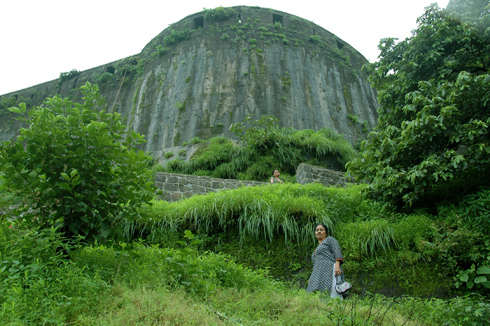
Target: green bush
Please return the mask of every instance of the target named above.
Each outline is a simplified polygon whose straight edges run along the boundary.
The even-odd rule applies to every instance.
[[[211,22],[215,22],[224,21],[228,19],[236,13],[236,11],[232,8],[223,8],[222,6],[212,9],[204,9],[205,11],[204,18],[209,21]]]
[[[190,38],[190,30],[186,28],[186,29],[180,31],[172,30],[171,31],[170,35],[164,37],[164,38],[163,42],[166,47],[173,45]],[[167,51],[167,49],[165,48],[161,48],[163,52],[163,50]],[[158,48],[157,51],[158,53]]]
[[[162,56],[169,52],[171,50],[167,47],[163,47],[162,45],[158,45],[155,47],[155,51],[150,55],[154,58],[158,58],[156,57]],[[171,41],[166,41],[169,42]]]
[[[72,244],[68,243],[64,237],[55,228],[35,229],[28,231],[20,228],[18,223],[9,223],[0,220],[0,306],[2,307],[0,315],[0,325],[55,325],[66,324],[75,316],[81,312],[95,308],[99,300],[99,294],[109,286],[97,274],[88,275],[86,270],[67,258],[67,253],[78,249]]]
[[[195,138],[192,138],[190,142],[192,143],[190,144],[198,144],[204,141],[202,139],[198,137],[193,137]]]
[[[167,151],[164,155],[164,156],[166,159],[170,158],[174,156],[174,153],[170,151],[168,153]]]
[[[81,87],[84,104],[74,104],[67,98],[63,99],[58,97],[45,99],[43,106],[34,108],[27,113],[25,104],[9,109],[13,112],[20,114],[20,120],[26,124],[27,128],[21,128],[17,137],[13,140],[2,143],[0,147],[0,167],[5,181],[2,186],[17,192],[23,199],[20,209],[25,212],[20,220],[33,227],[39,226],[48,228],[56,225],[68,239],[82,234],[89,242],[95,239],[104,240],[111,235],[122,236],[124,231],[119,225],[120,220],[137,216],[138,208],[148,202],[153,196],[154,190],[149,169],[152,159],[141,151],[136,151],[134,147],[144,142],[143,137],[135,132],[126,133],[126,128],[121,122],[121,115],[104,112],[104,99],[100,96],[98,85],[87,84]]]
[[[308,37],[308,41],[313,43],[317,43],[320,42],[320,37],[317,35],[311,35]]]
[[[167,168],[170,172],[192,174],[199,170],[210,171],[205,173],[214,177],[264,181],[269,179],[274,169],[279,169],[285,181],[293,181],[297,166],[303,162],[314,162],[321,166],[328,162],[330,168],[341,169],[346,162],[356,157],[357,153],[349,142],[340,135],[326,129],[322,129],[318,131],[308,130],[278,129],[277,125],[278,121],[271,116],[263,116],[258,120],[254,120],[248,115],[243,123],[234,123],[229,129],[238,136],[244,145],[236,145],[229,139],[222,137],[215,137],[206,142],[202,143],[189,162],[168,163]],[[197,143],[193,138],[192,143]]]
[[[63,82],[67,80],[71,79],[79,75],[81,72],[75,69],[72,70],[68,72],[61,72],[59,77],[60,77],[61,82]]]

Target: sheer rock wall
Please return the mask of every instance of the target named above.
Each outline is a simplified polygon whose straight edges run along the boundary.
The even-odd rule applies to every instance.
[[[327,128],[342,134],[353,144],[365,136],[376,125],[378,105],[376,95],[360,68],[368,61],[348,44],[322,28],[297,16],[274,10],[255,7],[237,6],[232,17],[220,22],[209,22],[203,12],[195,13],[170,26],[149,42],[140,54],[74,74],[65,78],[48,82],[2,96],[0,100],[15,97],[26,101],[28,106],[39,105],[45,97],[57,94],[79,100],[78,88],[86,82],[98,83],[107,102],[107,111],[117,111],[125,117],[128,127],[146,136],[147,142],[140,148],[151,152],[158,159],[166,148],[181,145],[195,137],[206,139],[218,135],[231,136],[228,128],[232,123],[242,122],[248,113],[258,118],[262,115],[273,115],[279,119],[281,127],[316,130]],[[0,106],[0,139],[5,140],[14,136],[20,126],[10,113]],[[189,38],[170,44],[171,37],[187,31]]]

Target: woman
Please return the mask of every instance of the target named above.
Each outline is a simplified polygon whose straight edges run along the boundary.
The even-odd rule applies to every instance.
[[[344,274],[341,265],[343,262],[343,258],[340,247],[336,239],[328,235],[326,226],[323,224],[317,224],[315,228],[315,236],[319,243],[312,256],[313,266],[313,270],[308,283],[307,291],[311,292],[318,291],[325,291],[330,294],[330,298],[338,298],[342,299],[342,295],[338,294],[335,289],[335,286],[337,282],[337,276],[340,276],[339,283],[344,282]]]
[[[272,184],[277,183],[281,184],[285,183],[283,181],[279,179],[280,174],[278,170],[276,168],[273,173],[273,178],[272,176],[270,181]]]

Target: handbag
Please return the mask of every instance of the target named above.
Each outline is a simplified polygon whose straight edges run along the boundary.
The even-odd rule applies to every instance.
[[[337,282],[337,283],[335,287],[336,292],[340,294],[344,294],[352,288],[352,284],[346,281],[340,283],[341,280],[338,275],[336,278]]]

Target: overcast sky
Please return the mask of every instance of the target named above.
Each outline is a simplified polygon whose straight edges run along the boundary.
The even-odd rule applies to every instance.
[[[0,95],[15,91],[58,78],[60,73],[76,69],[81,71],[139,53],[148,42],[171,24],[206,8],[226,7],[240,5],[270,8],[292,14],[311,21],[341,38],[363,54],[370,62],[377,61],[378,51],[377,46],[381,38],[388,37],[406,38],[417,25],[415,20],[424,13],[424,8],[434,2],[438,3],[440,7],[447,7],[448,0],[431,1],[427,0],[314,0],[293,1],[289,0],[243,0],[239,1],[225,0],[186,0],[182,1],[154,0],[122,1],[108,0],[1,0],[0,5]]]

